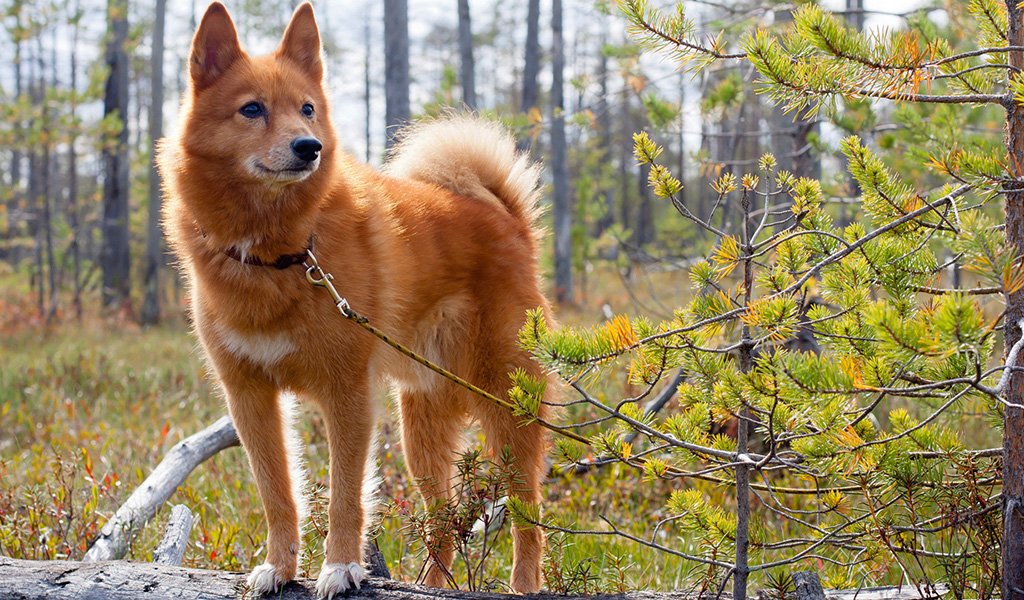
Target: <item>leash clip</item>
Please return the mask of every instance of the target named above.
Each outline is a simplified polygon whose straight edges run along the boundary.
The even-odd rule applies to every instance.
[[[306,269],[306,278],[308,282],[314,286],[323,287],[328,291],[334,301],[336,306],[341,314],[347,318],[352,319],[355,315],[346,299],[340,295],[332,283],[333,275],[324,271],[310,248],[306,252],[310,260],[302,262]]]

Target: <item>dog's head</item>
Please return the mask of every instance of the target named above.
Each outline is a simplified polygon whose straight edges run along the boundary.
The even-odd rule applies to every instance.
[[[321,40],[310,3],[304,3],[297,8],[277,49],[267,56],[251,57],[242,50],[232,19],[223,4],[215,2],[209,6],[193,39],[189,63],[191,86],[186,102],[187,118],[183,126],[181,140],[188,153],[223,169],[237,179],[267,186],[289,186],[311,178],[331,154],[334,136],[322,82]]]

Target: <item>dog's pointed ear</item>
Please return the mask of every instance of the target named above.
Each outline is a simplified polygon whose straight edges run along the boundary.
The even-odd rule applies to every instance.
[[[209,5],[193,38],[189,63],[191,77],[194,89],[198,91],[210,85],[228,69],[232,63],[243,55],[234,24],[225,6],[219,2],[214,2]]]
[[[287,28],[277,51],[278,55],[290,59],[307,73],[318,81],[322,79],[323,69],[321,58],[321,41],[312,6],[309,2],[303,2],[295,11]]]

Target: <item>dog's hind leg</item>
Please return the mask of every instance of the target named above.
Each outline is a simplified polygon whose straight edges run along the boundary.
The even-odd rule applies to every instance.
[[[404,390],[400,392],[403,454],[409,469],[428,506],[449,500],[452,487],[453,463],[457,458],[456,454],[464,421],[464,410],[457,391],[451,384],[444,383],[427,392]],[[424,579],[425,584],[434,587],[443,587],[449,582],[453,551],[450,541],[443,535],[428,533],[433,538],[426,540],[429,551]]]
[[[515,482],[510,492],[512,496],[532,504],[538,504],[541,499],[540,485],[545,473],[544,457],[546,445],[544,430],[535,423],[520,427],[522,418],[514,415],[507,409],[496,405],[485,399],[474,396],[472,411],[481,424],[492,453],[499,456],[507,446],[511,455],[511,467],[515,472]],[[540,589],[542,576],[541,569],[544,547],[544,534],[539,527],[513,527],[513,562],[510,586],[515,593],[533,593]],[[501,359],[501,353],[489,353],[490,373],[482,374],[479,380],[493,394],[505,398],[510,385],[509,372],[518,366],[538,377],[543,377],[537,365],[516,350],[516,357],[506,362]]]
[[[268,529],[267,551],[265,563],[255,568],[248,578],[249,588],[257,594],[273,593],[295,576],[300,539],[299,532],[299,498],[295,498],[286,439],[286,422],[281,409],[279,395],[273,383],[260,371],[240,363],[226,368],[217,368],[226,391],[230,413],[250,463],[267,519]]]

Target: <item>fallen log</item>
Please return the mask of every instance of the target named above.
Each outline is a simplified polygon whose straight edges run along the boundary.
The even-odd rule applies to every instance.
[[[92,562],[36,561],[16,560],[0,557],[0,598],[15,600],[135,600],[230,600],[253,597],[245,587],[245,574],[185,568],[149,563],[136,563],[121,561]],[[354,600],[515,600],[516,596],[494,593],[468,592],[432,588],[380,578],[371,578],[363,583],[361,589],[347,593],[344,598]],[[287,584],[280,593],[270,596],[276,600],[310,600],[315,598],[315,580],[301,580]],[[693,600],[695,596],[682,593],[635,592],[611,596],[594,596],[589,598],[625,600]],[[542,593],[530,597],[538,600],[566,600],[566,596]]]
[[[11,559],[0,556],[0,598],[7,600],[158,600],[229,600],[253,597],[245,585],[246,574],[242,573],[194,569],[166,565],[120,561],[87,562],[67,561],[32,561]],[[360,589],[346,594],[345,600],[515,600],[523,597],[490,592],[470,592],[433,588],[381,578],[371,577]],[[832,600],[908,600],[921,598],[910,585],[902,588],[877,588],[843,591],[824,591],[825,598]],[[587,600],[698,600],[698,596],[690,593],[637,591],[624,593],[587,596]],[[315,580],[299,580],[290,583],[271,598],[283,600],[310,600],[315,598]],[[532,600],[569,600],[582,598],[542,592],[527,597]],[[720,599],[727,600],[731,597],[724,593]]]

